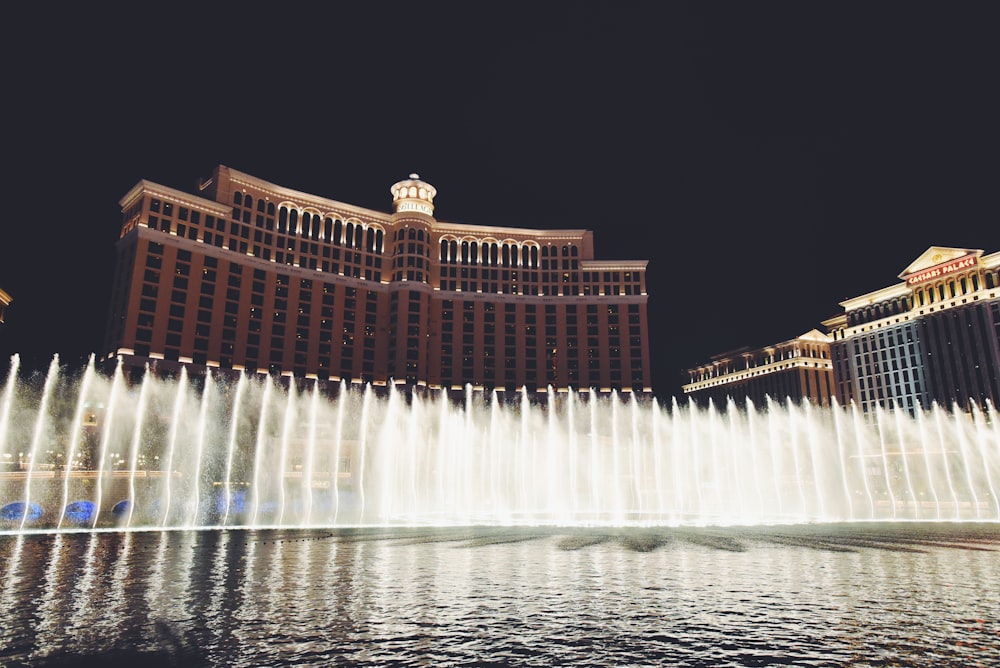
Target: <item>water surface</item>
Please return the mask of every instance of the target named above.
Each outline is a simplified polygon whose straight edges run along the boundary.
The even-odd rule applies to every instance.
[[[506,528],[154,531],[1,535],[0,543],[0,666],[92,665],[86,659],[101,658],[105,665],[156,665],[591,666],[971,666],[1000,665],[1000,525],[993,523],[875,523],[741,528]]]

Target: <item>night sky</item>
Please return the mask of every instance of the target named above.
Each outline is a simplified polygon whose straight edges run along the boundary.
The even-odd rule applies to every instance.
[[[328,3],[321,14],[286,3],[257,12],[244,3],[212,10],[126,4],[112,14],[91,6],[13,10],[3,41],[5,213],[0,240],[0,286],[14,297],[0,340],[0,373],[16,351],[26,367],[44,368],[55,353],[72,366],[101,348],[123,195],[142,178],[187,191],[219,163],[298,190],[382,211],[391,211],[390,185],[414,171],[437,188],[436,217],[457,223],[594,230],[598,259],[647,259],[653,384],[658,396],[681,396],[682,370],[722,351],[792,339],[840,312],[839,301],[892,284],[908,264],[932,244],[1000,251],[997,193],[1000,158],[997,68],[1000,63],[997,3],[845,2],[398,2]]]

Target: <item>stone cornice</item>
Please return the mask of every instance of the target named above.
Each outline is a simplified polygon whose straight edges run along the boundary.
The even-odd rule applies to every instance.
[[[472,236],[479,237],[492,236],[497,237],[501,236],[522,240],[534,239],[579,241],[591,232],[585,229],[571,229],[541,230],[522,228],[464,224],[436,221],[433,224],[433,232],[440,235],[449,234],[457,236]]]
[[[221,203],[146,180],[141,180],[119,200],[119,205],[123,210],[129,207],[134,200],[147,193],[155,196],[166,201],[193,208],[198,208],[216,215],[228,216],[233,209]]]
[[[790,369],[819,369],[832,371],[833,365],[831,359],[813,358],[800,356],[727,373],[690,383],[682,386],[683,393],[689,393],[708,388],[742,381]],[[697,368],[711,369],[711,365]]]
[[[647,268],[648,264],[648,260],[604,260],[590,259],[590,260],[580,260],[580,270],[624,270],[628,271],[643,270]]]
[[[392,225],[392,215],[388,213],[377,211],[281,186],[233,169],[228,168],[230,181],[234,184],[248,187],[267,194],[277,204],[286,201],[291,201],[303,208],[314,208],[324,213],[336,213],[341,214],[341,218],[353,217],[373,222],[377,222],[387,225]]]

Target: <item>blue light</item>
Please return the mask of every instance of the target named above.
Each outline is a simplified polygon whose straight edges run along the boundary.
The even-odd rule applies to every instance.
[[[28,503],[21,501],[10,503],[0,508],[0,519],[17,521],[21,520],[36,521],[42,516],[44,511],[40,505],[36,503]]]
[[[81,500],[75,501],[67,505],[64,512],[64,516],[65,520],[71,523],[83,525],[89,523],[93,518],[95,509],[95,505],[92,501]]]

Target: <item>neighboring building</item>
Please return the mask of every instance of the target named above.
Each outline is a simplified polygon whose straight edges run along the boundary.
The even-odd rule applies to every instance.
[[[843,405],[853,400],[867,412],[877,406],[901,406],[912,412],[935,403],[951,408],[956,403],[965,411],[972,404],[998,406],[1000,394],[1000,251],[985,256],[982,250],[930,246],[899,275],[900,283],[841,302],[844,313],[823,323],[835,338],[831,350],[837,382],[837,399]]]
[[[797,402],[807,399],[818,405],[830,405],[834,390],[833,369],[830,357],[830,336],[814,329],[792,340],[756,349],[744,348],[714,356],[709,363],[686,371],[690,382],[682,387],[690,400],[704,407],[710,402],[717,407],[724,407],[730,398],[742,408],[748,399],[756,406],[763,407],[769,398],[779,402],[790,400]]]
[[[104,358],[106,366],[121,358],[127,367],[141,368],[148,363],[169,374],[184,365],[194,374],[212,368],[333,381],[388,383],[455,389],[466,386],[503,391],[562,389],[651,392],[645,272],[647,261],[596,260],[593,233],[587,230],[544,230],[469,225],[439,221],[433,216],[436,190],[415,174],[391,187],[395,213],[382,213],[282,187],[221,165],[190,194],[142,180],[120,200],[123,216]]]
[[[8,293],[1,289],[0,290],[0,326],[5,322],[5,314],[7,308],[13,300],[13,299]]]
[[[800,339],[777,346],[713,358],[713,362],[687,371],[691,382],[683,390],[696,402],[711,396],[716,405],[749,396],[756,404],[762,390],[773,398],[807,399],[819,404],[828,403],[832,395],[840,406],[854,403],[867,412],[878,406],[901,407],[910,412],[936,404],[948,407],[997,406],[1000,401],[1000,251],[987,255],[976,249],[930,247],[899,274],[899,283],[841,302],[844,312],[822,323],[831,336],[810,332],[820,354],[822,374],[832,382],[832,390],[822,381],[813,386],[800,381],[780,382],[773,378],[777,372],[788,372],[779,358],[768,357],[769,350],[792,346]],[[813,362],[807,358],[797,360],[806,369]]]

